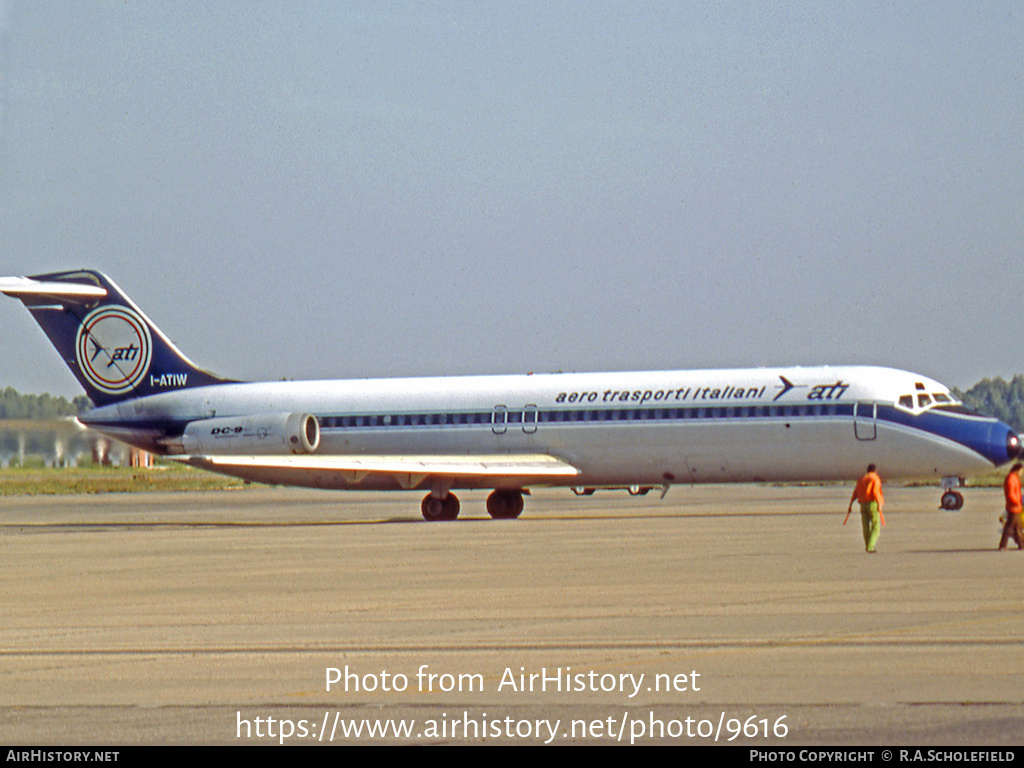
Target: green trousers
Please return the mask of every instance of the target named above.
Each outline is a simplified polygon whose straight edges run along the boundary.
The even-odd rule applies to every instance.
[[[863,534],[867,552],[873,552],[880,533],[880,514],[877,502],[861,503],[861,511]]]

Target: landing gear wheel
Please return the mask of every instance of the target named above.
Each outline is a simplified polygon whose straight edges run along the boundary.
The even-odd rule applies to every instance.
[[[942,509],[949,511],[954,511],[962,508],[964,501],[962,494],[958,492],[949,490],[942,494],[940,503]]]
[[[429,494],[424,498],[421,504],[421,512],[424,518],[429,521],[448,521],[456,519],[459,513],[460,507],[460,503],[457,497],[453,494],[449,493],[442,499]]]
[[[493,519],[513,519],[518,517],[524,509],[523,493],[519,491],[495,490],[487,497],[486,508]]]

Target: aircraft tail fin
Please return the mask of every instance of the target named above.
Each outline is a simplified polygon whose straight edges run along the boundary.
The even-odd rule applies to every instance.
[[[230,381],[199,368],[182,354],[175,346],[109,278],[96,271],[79,270],[24,277],[0,277],[0,292],[21,300],[42,328],[95,405],[100,406],[157,393]]]

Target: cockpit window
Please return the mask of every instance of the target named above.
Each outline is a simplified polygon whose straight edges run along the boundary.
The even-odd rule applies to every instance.
[[[898,397],[897,401],[897,405],[904,408],[916,411],[938,407],[949,408],[957,406],[960,402],[955,396],[948,392],[934,392],[930,394],[919,392],[915,394],[904,394]]]

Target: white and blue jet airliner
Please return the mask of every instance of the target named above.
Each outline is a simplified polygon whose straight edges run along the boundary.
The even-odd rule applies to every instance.
[[[427,520],[452,520],[459,513],[458,489],[492,489],[486,509],[495,519],[519,516],[528,487],[565,486],[585,494],[596,488],[629,488],[634,493],[681,483],[854,480],[868,463],[876,463],[886,480],[941,480],[945,509],[960,508],[962,479],[1006,464],[1021,455],[1020,437],[1004,423],[965,408],[943,384],[913,373],[880,367],[801,367],[653,372],[581,373],[396,379],[245,383],[222,378],[192,364],[108,277],[91,269],[0,279],[0,292],[23,301],[96,406],[78,418],[82,424],[132,445],[200,467],[252,481],[331,489],[426,490],[420,511]]]

